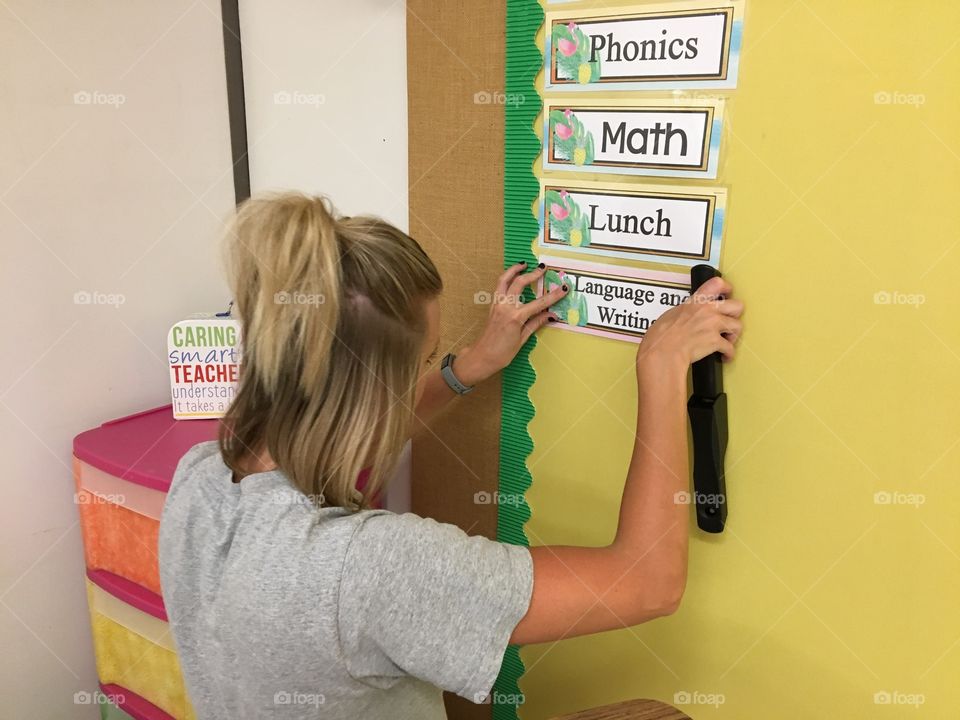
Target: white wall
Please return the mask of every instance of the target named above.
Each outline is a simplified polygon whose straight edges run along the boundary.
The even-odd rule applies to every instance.
[[[5,0],[0,6],[0,222],[0,312],[7,339],[0,354],[0,454],[7,462],[0,516],[0,682],[4,717],[95,718],[96,709],[74,705],[74,692],[94,690],[96,681],[83,581],[83,561],[70,464],[72,436],[105,420],[168,402],[164,336],[170,324],[192,312],[220,309],[227,299],[215,245],[233,202],[219,4],[216,0],[56,3],[49,0]],[[372,212],[407,228],[407,151],[404,2],[331,2],[242,2],[242,19],[253,190],[288,187],[329,194],[344,213]],[[76,293],[121,296],[121,305],[76,304]],[[291,92],[289,105],[274,95]]]
[[[240,5],[252,190],[291,188],[329,195],[344,214],[374,213],[407,230],[407,133],[405,3],[401,0],[351,0],[347,2],[319,2],[315,0],[245,0]]]
[[[96,708],[74,706],[74,692],[95,689],[95,673],[83,581],[83,558],[71,477],[72,436],[105,420],[169,401],[164,359],[166,330],[190,312],[220,309],[228,299],[214,250],[221,223],[233,204],[219,3],[214,0],[52,2],[48,0],[4,0],[0,7],[0,294],[5,340],[0,358],[0,455],[5,463],[0,523],[0,691],[3,718],[97,718]],[[78,291],[124,295],[123,305],[74,304]],[[99,104],[110,97],[91,97],[91,104],[75,104],[74,92],[122,94],[123,104]]]
[[[348,2],[318,2],[314,0],[247,0],[240,3],[240,13],[252,192],[284,188],[328,195],[342,214],[375,214],[408,231],[407,103],[405,3],[401,0],[352,0]],[[389,489],[386,506],[398,512],[409,509],[409,449]]]

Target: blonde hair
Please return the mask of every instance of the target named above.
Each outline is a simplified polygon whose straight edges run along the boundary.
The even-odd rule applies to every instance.
[[[368,506],[395,466],[409,432],[426,323],[423,303],[439,294],[443,284],[434,265],[415,240],[383,220],[371,217],[336,217],[328,198],[286,193],[252,198],[241,205],[226,240],[228,274],[243,332],[239,389],[224,418],[219,441],[224,463],[242,475],[244,463],[266,449],[276,466],[308,497],[324,505],[335,505],[354,510]],[[362,492],[355,485],[363,469],[371,471]]]

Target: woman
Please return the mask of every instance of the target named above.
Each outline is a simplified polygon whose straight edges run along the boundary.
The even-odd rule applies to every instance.
[[[242,380],[218,441],[194,446],[180,462],[164,509],[160,534],[160,564],[164,597],[190,698],[199,718],[444,718],[440,687],[479,702],[489,693],[507,644],[535,643],[638,624],[676,610],[685,586],[689,508],[673,499],[688,488],[685,401],[688,364],[717,351],[732,359],[743,307],[725,281],[713,278],[691,301],[662,315],[639,347],[635,370],[642,399],[616,536],[608,547],[520,547],[502,544],[411,514],[398,515],[369,507],[396,463],[416,417],[425,421],[458,394],[505,368],[532,333],[554,318],[548,308],[567,292],[562,287],[531,303],[520,302],[522,290],[539,280],[545,270],[514,266],[501,275],[487,326],[478,341],[438,367],[440,276],[417,242],[383,221],[367,217],[337,218],[325,199],[286,193],[245,202],[228,236],[228,266],[237,312],[244,328]]]

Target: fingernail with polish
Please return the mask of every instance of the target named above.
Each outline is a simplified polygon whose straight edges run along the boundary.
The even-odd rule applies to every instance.
[[[568,287],[567,285],[563,285],[562,288],[563,291],[566,292],[567,292],[569,288]]]
[[[517,264],[522,265],[527,265],[527,262],[525,261],[521,261]]]
[[[549,317],[548,320],[548,322],[553,323],[557,322],[557,318],[553,317]]]
[[[544,265],[546,264],[542,262],[538,264],[538,268],[540,269],[544,269],[546,266]]]

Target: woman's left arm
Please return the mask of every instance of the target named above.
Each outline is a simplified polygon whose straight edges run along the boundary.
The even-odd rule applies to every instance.
[[[524,303],[521,298],[524,288],[533,285],[543,277],[545,269],[541,266],[528,273],[526,263],[521,263],[512,266],[501,275],[492,297],[490,314],[483,332],[477,341],[459,351],[451,368],[459,381],[466,386],[473,386],[494,375],[508,365],[531,335],[548,322],[557,318],[548,309],[566,294],[566,287],[558,288],[528,303]],[[420,379],[423,384],[422,394],[416,408],[416,417],[425,423],[457,395],[442,377],[438,362]]]

